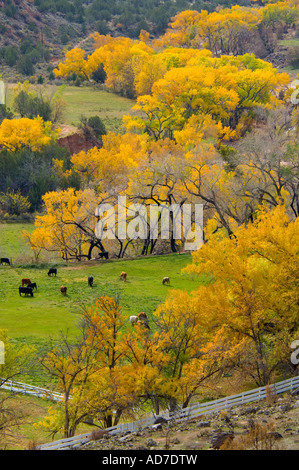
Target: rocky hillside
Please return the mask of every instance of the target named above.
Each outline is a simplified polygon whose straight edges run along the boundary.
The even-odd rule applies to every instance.
[[[66,17],[61,13],[57,12],[54,14],[50,12],[45,12],[41,13],[32,1],[11,0],[10,2],[0,2],[0,48],[11,46],[16,48],[20,54],[27,51],[24,42],[21,52],[19,49],[23,41],[30,39],[32,45],[40,44],[50,51],[50,55],[58,55],[68,41],[75,42],[78,38],[82,37],[82,25],[74,22],[70,23]],[[8,3],[11,5],[11,10],[8,9]]]
[[[273,398],[263,401],[236,407],[216,413],[204,415],[198,418],[178,423],[174,423],[157,420],[158,423],[139,432],[127,433],[123,435],[112,436],[101,431],[94,433],[94,440],[85,445],[81,450],[128,450],[132,451],[137,450],[171,451],[186,450],[192,451],[207,450],[299,450],[299,396],[292,396],[287,394],[282,398]]]
[[[89,38],[90,33],[97,31],[103,34],[120,35],[138,39],[141,30],[147,30],[153,38],[163,34],[174,16],[181,11],[189,9],[213,11],[222,7],[229,7],[239,2],[235,0],[228,0],[221,2],[214,0],[207,2],[200,0],[149,0],[145,1],[129,0],[125,2],[114,0],[108,3],[104,0],[91,0],[84,2],[76,0],[8,0],[0,2],[0,60],[3,78],[17,81],[25,77],[30,77],[36,74],[47,78],[58,61],[64,57],[66,51],[77,45],[82,46],[82,42]],[[286,62],[287,48],[275,47],[275,53],[268,57],[260,38],[256,35],[254,52],[260,57],[273,62],[274,66],[285,66]],[[243,0],[242,5],[250,5],[249,0]],[[88,46],[85,41],[84,48],[89,53]]]

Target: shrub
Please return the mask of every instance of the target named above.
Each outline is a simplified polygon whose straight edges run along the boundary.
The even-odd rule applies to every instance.
[[[250,428],[247,434],[242,435],[235,437],[231,440],[225,442],[220,448],[222,450],[280,450],[277,441],[278,435],[279,434],[275,432],[273,423],[251,423]]]
[[[87,125],[91,128],[94,134],[97,138],[101,138],[102,135],[106,135],[107,133],[105,126],[103,122],[99,116],[91,116],[87,121]]]
[[[28,213],[31,205],[27,197],[21,195],[20,191],[16,192],[9,190],[5,193],[0,194],[0,213],[11,215],[23,215]]]
[[[16,5],[11,4],[11,3],[6,6],[5,5],[4,11],[5,15],[9,17],[14,17],[17,11]]]
[[[295,46],[290,47],[287,54],[287,60],[289,65],[294,68],[299,68],[299,45],[295,45]]]
[[[30,56],[28,55],[30,54],[26,54],[18,60],[17,65],[17,69],[21,74],[29,76],[34,74],[34,67]]]
[[[17,63],[18,57],[18,53],[17,49],[13,46],[8,46],[4,48],[3,55],[5,63],[9,66],[13,66]]]

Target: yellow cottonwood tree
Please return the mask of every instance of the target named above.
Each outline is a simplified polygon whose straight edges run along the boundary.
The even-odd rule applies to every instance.
[[[142,112],[146,117],[138,116],[125,117],[125,123],[128,130],[132,129],[145,131],[153,138],[157,140],[166,137],[173,138],[173,132],[182,130],[192,116],[199,114],[208,115],[217,123],[221,123],[222,127],[219,137],[230,134],[232,137],[231,131],[235,131],[235,138],[239,137],[242,130],[241,119],[249,109],[255,106],[271,106],[274,102],[276,94],[288,84],[289,78],[287,74],[280,74],[269,64],[260,60],[255,60],[254,56],[249,54],[235,58],[228,56],[224,56],[218,59],[205,54],[194,54],[184,67],[172,68],[165,73],[164,77],[153,84],[151,94],[138,97],[135,109]],[[223,133],[223,128],[227,129]]]
[[[52,130],[52,122],[43,122],[42,118],[39,117],[34,119],[25,118],[15,119],[4,119],[0,125],[0,146],[8,149],[12,151],[16,151],[23,147],[28,147],[34,150],[38,150],[42,147],[50,143],[52,139],[54,139],[58,136],[59,130]]]
[[[59,63],[58,68],[54,69],[54,73],[59,77],[67,77],[73,73],[75,73],[79,76],[83,76],[85,79],[89,77],[88,76],[86,69],[85,51],[79,48],[74,48],[67,52],[65,56],[65,63]]]
[[[30,236],[26,235],[33,250],[43,250],[60,253],[65,260],[74,259],[91,258],[93,248],[103,249],[101,241],[96,238],[95,231],[96,221],[95,214],[95,210],[98,204],[102,201],[92,189],[88,189],[76,192],[72,187],[64,191],[52,192],[47,193],[43,196],[43,200],[45,207],[45,214],[36,217],[35,222],[35,229]]]
[[[242,346],[245,353],[243,366],[258,385],[265,385],[272,379],[282,363],[287,367],[289,362],[289,357],[280,357],[279,353],[287,338],[290,342],[293,335],[298,335],[298,281],[299,271],[298,248],[299,244],[298,231],[298,219],[292,220],[287,216],[284,206],[278,206],[270,211],[262,209],[254,222],[240,227],[235,231],[235,237],[226,237],[218,233],[210,238],[209,242],[193,255],[193,261],[186,271],[211,276],[212,281],[209,285],[200,287],[194,295],[194,309],[201,309],[203,294],[205,299],[206,331],[222,330],[222,337]]]
[[[170,357],[168,366],[165,372],[167,378],[169,390],[169,397],[174,408],[179,401],[184,408],[189,405],[191,399],[198,395],[202,386],[212,377],[225,369],[240,349],[240,345],[223,336],[219,330],[216,334],[211,334],[210,328],[206,328],[206,324],[209,320],[205,312],[205,301],[202,295],[200,304],[194,301],[188,293],[177,290],[173,290],[164,303],[159,306],[155,312],[156,322],[159,333],[162,337],[168,337],[168,342],[165,346],[165,350]]]
[[[41,363],[48,372],[57,379],[59,388],[64,395],[63,403],[54,410],[49,409],[49,415],[37,425],[53,432],[63,431],[66,438],[73,436],[80,422],[88,417],[91,417],[104,422],[107,428],[112,425],[113,409],[121,412],[126,403],[130,401],[124,391],[123,386],[114,371],[121,356],[117,350],[120,332],[124,323],[124,319],[118,302],[112,297],[103,296],[97,299],[94,306],[83,311],[81,319],[81,335],[75,344],[71,344],[67,338],[61,338],[57,345],[41,359]],[[116,415],[116,423],[120,416]]]

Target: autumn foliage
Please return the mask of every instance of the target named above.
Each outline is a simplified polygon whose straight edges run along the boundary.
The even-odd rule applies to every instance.
[[[123,315],[121,305],[112,297],[100,297],[93,307],[83,312],[81,337],[74,346],[65,339],[41,360],[43,365],[57,380],[66,398],[61,409],[51,412],[42,425],[48,429],[62,430],[66,436],[73,435],[79,423],[88,417],[100,419],[105,427],[115,424],[134,410],[149,406],[158,414],[163,407],[175,411],[179,405],[185,407],[200,397],[202,387],[228,370],[242,374],[258,385],[265,385],[282,374],[291,372],[288,347],[293,337],[298,335],[298,250],[299,180],[298,139],[299,127],[298,110],[290,98],[290,77],[247,49],[249,38],[258,35],[267,51],[271,52],[273,36],[298,24],[299,12],[297,2],[287,1],[247,7],[238,6],[213,12],[188,10],[175,16],[164,35],[153,40],[143,31],[139,40],[93,34],[94,50],[89,56],[80,47],[70,50],[55,71],[57,77],[67,78],[74,73],[83,80],[90,80],[99,69],[105,72],[105,87],[110,91],[134,99],[132,110],[124,119],[121,132],[104,134],[101,146],[74,154],[68,164],[53,155],[53,170],[63,184],[60,189],[43,194],[43,212],[35,218],[35,229],[27,238],[36,256],[43,250],[59,253],[65,261],[91,259],[96,251],[108,250],[113,257],[154,253],[156,248],[176,252],[181,248],[183,240],[174,239],[174,226],[170,227],[170,239],[160,245],[157,239],[134,240],[128,235],[124,241],[118,235],[119,220],[115,217],[113,238],[97,238],[95,231],[98,204],[116,205],[119,196],[125,196],[127,203],[170,207],[174,204],[202,204],[204,211],[202,248],[192,254],[192,262],[185,271],[204,280],[192,294],[175,289],[152,314],[153,328],[149,330],[141,324],[132,326]],[[39,119],[4,120],[0,126],[0,144],[12,152],[23,146],[38,148],[49,143],[53,135],[50,124]]]
[[[50,143],[52,139],[56,138],[59,130],[53,131],[51,122],[45,122],[39,117],[35,119],[24,118],[16,119],[4,119],[0,126],[0,146],[6,148],[11,151],[15,151],[24,147],[28,147],[34,150],[38,150],[42,147]]]
[[[102,421],[106,427],[116,424],[123,415],[132,416],[132,409],[142,409],[148,402],[157,415],[164,406],[174,412],[178,406],[186,407],[199,397],[204,386],[227,371],[241,374],[261,386],[270,382],[288,366],[289,345],[293,336],[299,334],[298,313],[298,219],[291,221],[283,206],[278,206],[271,212],[261,207],[253,223],[239,227],[232,238],[215,233],[204,246],[193,254],[192,263],[185,268],[186,272],[209,277],[209,281],[199,285],[195,291],[189,294],[179,290],[172,290],[166,300],[156,310],[151,318],[149,330],[142,324],[131,325],[117,300],[107,296],[100,297],[92,308],[84,310],[82,317],[82,338],[74,345],[69,344],[66,338],[42,359],[42,363],[58,380],[61,390],[65,394],[64,411],[64,431],[66,436],[73,435],[79,422],[86,416]],[[49,430],[63,429],[59,418],[62,409],[51,413],[41,425]]]

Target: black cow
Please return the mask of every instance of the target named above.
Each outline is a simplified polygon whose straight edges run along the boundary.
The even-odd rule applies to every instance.
[[[110,254],[106,251],[102,251],[104,252],[99,252],[98,254],[99,258],[103,258],[108,259],[109,255]]]
[[[91,288],[93,285],[93,276],[89,276],[88,279],[88,284]]]
[[[48,276],[53,275],[55,275],[56,277],[57,273],[57,269],[55,268],[50,268],[48,272]]]
[[[35,288],[37,292],[37,285],[34,281],[34,283],[30,283],[26,286],[31,288],[34,289]]]
[[[30,295],[32,298],[33,296],[33,289],[30,287],[21,287],[20,285],[19,290],[19,295],[24,294],[25,296]]]
[[[1,264],[6,264],[10,265],[10,262],[8,258],[1,258],[0,263]]]

